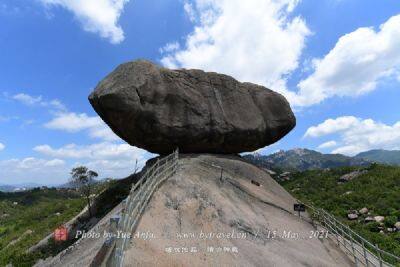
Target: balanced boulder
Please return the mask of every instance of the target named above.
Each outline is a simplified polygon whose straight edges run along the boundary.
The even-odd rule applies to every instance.
[[[95,110],[117,135],[130,144],[154,153],[165,154],[170,152],[176,148],[185,153],[237,153],[256,150],[271,144],[279,140],[294,128],[296,121],[289,104],[283,96],[265,87],[249,83],[242,83],[229,76],[200,70],[188,70],[184,69],[172,70],[158,66],[148,61],[140,60],[120,65],[102,81],[98,84],[93,93],[89,96],[89,100]]]

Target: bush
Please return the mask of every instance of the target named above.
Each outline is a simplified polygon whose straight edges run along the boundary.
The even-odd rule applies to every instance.
[[[387,227],[393,227],[394,225],[397,221],[397,216],[389,216],[385,218],[384,222]]]
[[[368,227],[369,231],[374,232],[378,232],[380,231],[379,226],[380,228],[380,224],[376,222],[371,222],[373,223],[369,223],[367,226],[367,229]]]

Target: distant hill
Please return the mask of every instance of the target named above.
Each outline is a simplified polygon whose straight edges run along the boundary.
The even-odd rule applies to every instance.
[[[298,148],[286,151],[281,151],[268,155],[250,154],[243,156],[243,158],[260,167],[276,170],[295,171],[301,171],[315,169],[321,169],[351,166],[369,166],[371,161],[360,158],[350,157],[339,154],[323,154],[313,150]]]
[[[360,153],[355,156],[355,157],[365,159],[371,161],[387,164],[394,165],[400,165],[400,150],[384,150],[379,149],[375,150],[372,150]]]
[[[68,182],[60,185],[57,185],[56,188],[72,189],[80,187],[79,186],[79,185],[74,183],[71,181]],[[91,184],[100,184],[105,182],[109,180],[102,179],[104,180],[95,180],[91,181]]]
[[[0,187],[0,191],[5,192],[11,192],[15,190],[15,187],[14,186],[1,184]]]
[[[25,183],[23,184],[15,184],[11,185],[5,184],[0,184],[0,191],[5,192],[11,192],[24,191],[37,187],[41,187],[42,185],[34,183]]]

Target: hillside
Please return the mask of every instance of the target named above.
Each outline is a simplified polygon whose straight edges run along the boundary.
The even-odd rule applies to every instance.
[[[356,155],[357,158],[360,158],[375,162],[394,165],[400,165],[400,151],[398,150],[372,150],[364,152],[363,152]]]
[[[55,230],[59,225],[64,224],[69,221],[82,211],[86,204],[86,200],[74,189],[56,188],[47,188],[43,187],[21,192],[0,192],[0,266],[4,266],[11,262],[14,266],[32,266],[37,260],[42,259],[56,255],[77,240],[73,237],[67,242],[59,244],[55,244],[51,236],[49,240],[44,239]],[[93,201],[92,211],[94,216],[93,219],[83,213],[78,219],[79,224],[76,226],[81,230],[88,230],[96,223],[107,214],[125,198],[129,192],[130,186],[137,179],[138,175],[134,174],[126,178],[118,180],[110,180],[99,182],[94,184],[93,192],[96,196]],[[26,253],[27,250],[39,242],[44,242],[44,247],[41,247],[34,252]]]
[[[13,185],[5,184],[0,184],[0,192],[15,192],[24,191],[42,186],[42,185],[34,183],[24,183],[22,184],[11,184]]]
[[[393,229],[395,221],[400,221],[400,204],[399,200],[400,184],[400,167],[373,164],[361,175],[347,182],[343,183],[338,182],[340,177],[357,169],[354,167],[347,167],[330,170],[311,170],[292,174],[291,180],[282,182],[282,185],[299,199],[314,206],[323,208],[330,212],[350,226],[359,233],[381,248],[394,254],[400,255],[400,232],[392,231],[388,229]],[[357,220],[348,220],[347,215],[351,212],[358,211],[363,208],[368,208],[368,213],[364,215],[359,214]],[[384,216],[385,220],[381,224],[374,222],[366,222],[368,217],[373,217],[375,216]]]
[[[259,167],[276,170],[289,171],[301,171],[313,169],[323,169],[350,166],[366,166],[370,164],[370,162],[364,159],[350,157],[339,154],[323,154],[313,150],[298,148],[286,151],[280,151],[269,155],[249,154],[243,156],[243,158]]]
[[[11,262],[16,266],[31,266],[37,258],[46,257],[53,252],[51,250],[29,254],[24,253],[27,249],[34,245],[61,224],[73,217],[80,212],[85,205],[85,202],[78,193],[72,190],[58,190],[54,188],[46,189],[36,189],[22,192],[8,193],[0,192],[0,266],[4,266]]]
[[[11,192],[15,191],[16,187],[14,186],[2,184],[0,184],[0,192]]]

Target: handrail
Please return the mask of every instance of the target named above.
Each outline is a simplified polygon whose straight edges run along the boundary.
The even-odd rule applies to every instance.
[[[117,230],[121,233],[128,234],[132,234],[146,206],[152,195],[156,190],[157,188],[162,182],[175,174],[177,170],[179,153],[177,149],[172,153],[156,161],[153,165],[146,170],[144,172],[140,179],[133,185],[127,198],[123,202],[122,215],[118,223]],[[115,247],[110,258],[110,265],[114,267],[121,267],[123,264],[125,250],[131,238],[118,238],[116,241]]]
[[[334,234],[334,238],[340,247],[341,243],[347,251],[353,256],[356,266],[359,264],[366,266],[394,266],[382,258],[383,255],[387,257],[391,262],[400,263],[400,257],[379,248],[358,234],[348,226],[344,224],[331,214],[325,210],[320,208],[316,208],[309,204],[302,203],[315,214],[314,219],[318,221],[323,226],[327,228],[330,232]]]

